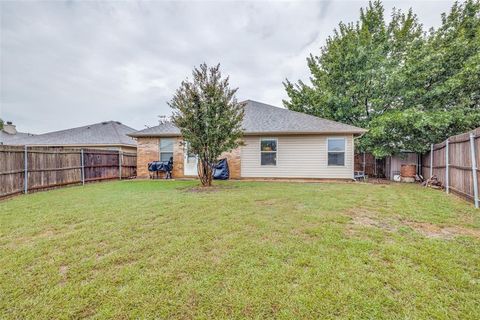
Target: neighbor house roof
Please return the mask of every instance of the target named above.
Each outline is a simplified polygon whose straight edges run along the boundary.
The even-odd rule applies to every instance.
[[[335,133],[346,134],[361,134],[367,131],[364,129],[325,119],[258,102],[256,101],[246,100],[245,111],[243,122],[244,135],[275,134],[331,134]],[[157,126],[138,131],[129,135],[133,137],[166,136],[178,136],[181,134],[179,129],[171,122],[165,122]]]
[[[85,146],[89,145],[106,146],[110,145],[119,146],[129,146],[136,147],[136,141],[127,135],[136,131],[136,130],[117,121],[108,121],[74,128],[25,137],[16,139],[15,143],[10,144],[29,145],[54,146],[76,146],[74,145]]]
[[[10,134],[2,130],[0,130],[0,144],[9,145],[14,145],[19,144],[18,141],[20,141],[26,138],[34,136],[34,135],[29,133],[17,132],[14,134]]]

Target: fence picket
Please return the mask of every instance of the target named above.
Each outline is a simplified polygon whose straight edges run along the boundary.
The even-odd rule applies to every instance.
[[[449,141],[447,138],[446,142],[445,161],[445,179],[446,193],[449,193],[450,182],[449,175]]]
[[[433,163],[434,151],[433,153],[434,148],[434,144],[431,144],[430,159],[430,179],[433,175]]]
[[[28,156],[27,145],[25,145],[24,148],[24,193],[27,194],[28,192]]]
[[[472,175],[474,194],[474,203],[476,208],[479,208],[479,199],[478,190],[477,169],[476,158],[475,141],[475,137],[473,133],[470,133],[470,149],[471,159]]]

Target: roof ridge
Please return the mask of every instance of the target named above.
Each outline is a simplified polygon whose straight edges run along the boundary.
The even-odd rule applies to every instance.
[[[38,136],[43,135],[45,135],[53,133],[58,133],[66,131],[70,131],[72,130],[79,129],[96,126],[98,125],[102,125],[116,123],[124,126],[135,131],[137,131],[137,130],[124,124],[119,121],[113,120],[108,120],[110,121],[105,121],[97,122],[92,124],[88,124],[80,126],[64,129],[54,131],[44,132],[46,133],[34,134]]]
[[[96,125],[99,125],[106,122],[104,121],[100,122],[91,124],[83,125],[81,126],[64,129],[52,131],[47,132],[39,134],[37,135],[44,135],[53,133],[57,133],[65,131],[69,131],[73,130],[78,129],[89,127]],[[109,122],[108,120],[107,123]]]

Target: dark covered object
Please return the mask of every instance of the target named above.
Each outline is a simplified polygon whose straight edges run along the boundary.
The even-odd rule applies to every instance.
[[[227,159],[221,159],[215,166],[214,164],[213,173],[213,178],[217,180],[225,180],[229,179],[229,169]]]
[[[170,179],[172,174],[173,166],[173,158],[169,158],[171,159],[168,161],[155,161],[148,163],[148,171],[153,172],[151,173],[165,172],[166,174],[165,179]]]
[[[161,171],[162,172],[167,172],[172,170],[172,167],[169,161],[156,161],[148,163],[148,170],[151,172]]]

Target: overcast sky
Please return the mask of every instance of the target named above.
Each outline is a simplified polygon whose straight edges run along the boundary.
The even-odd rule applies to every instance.
[[[360,7],[365,6],[369,1],[279,2],[79,2],[16,2],[0,1],[1,16],[0,117],[15,123],[19,131],[41,133],[110,120],[117,120],[137,129],[158,124],[157,116],[170,114],[167,103],[182,80],[191,75],[191,69],[203,62],[210,64],[221,63],[224,74],[230,75],[231,85],[239,88],[238,95],[239,100],[252,99],[279,106],[286,95],[281,82],[286,78],[292,80],[307,79],[309,75],[305,60],[310,52],[316,53],[340,21],[349,22],[357,20]],[[439,26],[441,13],[448,11],[454,1],[392,1],[383,3],[389,15],[393,7],[404,9],[413,8],[426,28]]]

